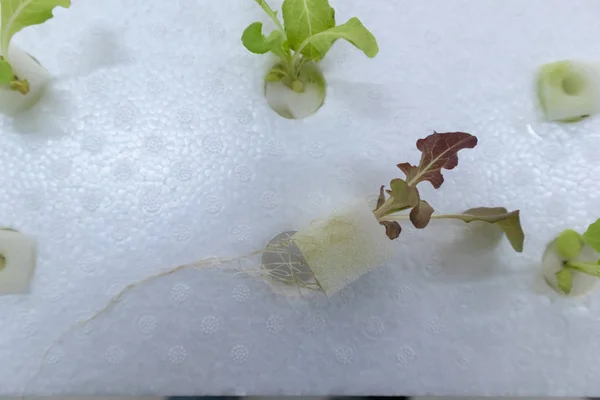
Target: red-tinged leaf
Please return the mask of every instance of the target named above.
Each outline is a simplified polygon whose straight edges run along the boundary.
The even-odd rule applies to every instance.
[[[380,193],[377,202],[376,209],[373,211],[376,211],[385,203],[386,199],[384,189],[385,186],[382,185],[380,188]]]
[[[418,206],[413,208],[410,213],[410,219],[414,226],[419,229],[424,229],[429,223],[434,210],[426,201],[421,200]]]
[[[406,179],[410,187],[414,186],[423,181],[429,181],[436,189],[440,187],[444,180],[441,169],[452,169],[458,165],[458,152],[463,149],[476,147],[477,142],[477,138],[467,133],[461,132],[435,133],[417,141],[417,148],[423,153],[418,167],[405,162],[397,165],[406,175]]]
[[[391,240],[398,238],[402,230],[401,226],[400,225],[397,221],[381,221],[380,224],[384,226],[385,226],[386,234],[390,239]]]

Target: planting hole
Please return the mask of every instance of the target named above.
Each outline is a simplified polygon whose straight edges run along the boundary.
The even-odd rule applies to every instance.
[[[585,86],[585,80],[577,73],[572,72],[564,76],[561,83],[562,88],[564,92],[568,95],[572,96],[576,96],[580,94],[584,90]]]
[[[277,69],[279,71],[282,67],[278,65],[274,67],[267,75],[265,82],[265,95],[267,102],[271,108],[281,116],[288,119],[302,119],[310,116],[317,112],[324,103],[326,94],[326,84],[323,75],[316,65],[309,63],[301,67],[298,79],[292,79],[287,76],[278,75],[274,75],[273,70]]]

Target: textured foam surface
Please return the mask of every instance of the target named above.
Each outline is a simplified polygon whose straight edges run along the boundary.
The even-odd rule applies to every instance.
[[[17,34],[16,43],[39,59],[57,78],[34,119],[0,119],[0,222],[38,238],[38,263],[30,296],[0,297],[0,393],[26,393],[332,394],[583,394],[600,392],[597,370],[600,364],[600,291],[582,299],[559,300],[541,289],[538,266],[546,244],[565,227],[582,230],[599,216],[599,118],[573,125],[541,124],[532,101],[533,77],[538,66],[557,59],[598,57],[600,2],[549,0],[421,0],[332,0],[341,22],[356,14],[379,40],[381,53],[372,61],[346,43],[337,43],[322,66],[329,84],[326,104],[315,116],[301,121],[284,120],[268,108],[262,95],[262,77],[272,60],[246,52],[238,39],[249,22],[268,20],[254,1],[242,0],[210,1],[206,0],[79,0],[49,23]],[[435,131],[469,131],[481,139],[476,149],[462,152],[458,168],[445,173],[446,183],[436,192],[425,185],[421,195],[437,209],[453,212],[481,205],[520,208],[527,237],[524,254],[514,254],[504,237],[496,242],[493,227],[434,221],[426,231],[415,231],[406,224],[393,259],[331,298],[292,301],[274,295],[266,283],[230,273],[187,271],[150,283],[127,294],[121,303],[95,321],[68,334],[39,360],[53,339],[76,322],[92,315],[125,285],[167,267],[211,256],[236,256],[260,248],[278,232],[297,228],[351,197],[375,199],[380,185],[398,176],[397,162],[419,160],[414,141]]]

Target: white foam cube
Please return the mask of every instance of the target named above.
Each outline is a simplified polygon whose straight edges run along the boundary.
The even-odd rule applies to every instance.
[[[379,266],[386,261],[390,253],[392,242],[386,235],[384,227],[380,225],[367,203],[363,201],[356,201],[337,210],[326,218],[317,220],[302,228],[293,236],[293,240],[301,252],[324,292],[329,296],[336,293],[369,271]]]
[[[28,291],[30,282],[35,268],[35,243],[33,239],[16,231],[6,230],[0,230],[0,252],[4,259],[4,265],[0,270],[0,295],[24,293]]]
[[[30,91],[25,95],[17,91],[13,90],[7,85],[0,86],[0,113],[11,116],[27,110],[35,105],[39,100],[50,79],[50,75],[44,67],[30,55],[15,45],[11,45],[9,52],[9,60],[15,75],[20,79],[26,79],[29,83]]]

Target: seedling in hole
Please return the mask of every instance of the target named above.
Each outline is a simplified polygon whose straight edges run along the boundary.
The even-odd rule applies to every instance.
[[[10,114],[23,110],[34,104],[39,98],[41,92],[48,80],[47,71],[41,66],[37,60],[30,55],[11,45],[12,40],[14,35],[25,27],[41,24],[53,17],[52,11],[58,6],[66,8],[70,7],[70,0],[0,0],[0,111]],[[13,93],[19,94],[22,98],[10,95]]]
[[[409,163],[403,163],[396,165],[405,174],[406,179],[395,179],[391,181],[389,191],[382,185],[374,214],[381,224],[385,226],[387,236],[392,240],[397,238],[402,230],[399,221],[410,220],[416,228],[423,229],[428,226],[431,219],[457,219],[469,223],[475,221],[479,221],[496,224],[503,230],[514,250],[520,253],[523,249],[524,235],[520,222],[519,210],[508,212],[506,208],[499,207],[489,208],[483,207],[469,209],[463,213],[455,214],[434,214],[434,210],[430,204],[421,198],[417,186],[420,182],[429,181],[436,190],[440,187],[444,181],[441,169],[454,169],[458,164],[458,152],[463,149],[474,148],[477,143],[477,137],[463,132],[452,132],[448,133],[435,133],[417,141],[417,147],[422,153],[420,163],[416,166]]]
[[[255,0],[273,21],[277,28],[267,36],[263,35],[263,22],[256,22],[249,25],[242,35],[242,43],[251,53],[260,54],[272,53],[279,57],[279,62],[268,71],[265,77],[266,88],[271,83],[280,83],[295,93],[305,93],[310,91],[316,98],[318,103],[312,113],[321,106],[325,97],[325,81],[320,71],[315,64],[324,58],[337,39],[345,39],[371,58],[377,54],[379,49],[375,38],[355,16],[342,25],[336,26],[335,13],[327,0],[284,0],[282,7],[283,24],[278,18],[277,13],[263,0]],[[291,106],[284,103],[295,100],[291,97],[275,100],[276,106],[272,105],[277,112],[289,118],[299,118],[290,110],[285,108]],[[285,97],[282,93],[277,97]]]
[[[571,229],[564,231],[555,239],[550,248],[558,257],[557,259],[546,256],[543,265],[546,279],[550,285],[567,295],[578,295],[590,290],[597,282],[596,278],[600,278],[600,242],[600,219],[590,225],[583,235]]]

